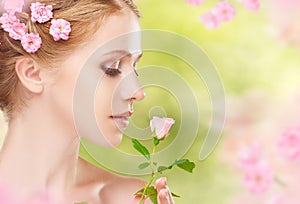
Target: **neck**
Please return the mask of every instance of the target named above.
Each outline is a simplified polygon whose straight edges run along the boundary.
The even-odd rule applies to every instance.
[[[72,187],[75,181],[78,156],[78,151],[80,143],[79,137],[76,134],[75,130],[67,130],[68,124],[52,110],[46,111],[45,107],[40,107],[23,112],[9,122],[8,130],[6,136],[0,156],[0,179],[4,179],[11,184],[12,189],[20,192],[21,196],[31,196],[36,193],[41,191],[45,191],[60,197],[69,194]]]

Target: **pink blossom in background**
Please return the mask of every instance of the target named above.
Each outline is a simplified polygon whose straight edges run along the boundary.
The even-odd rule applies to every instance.
[[[217,3],[213,9],[212,10],[213,13],[218,17],[219,21],[225,22],[230,21],[233,19],[236,14],[236,10],[234,6],[230,3],[227,1],[223,1],[218,3]]]
[[[281,194],[277,194],[275,195],[274,195],[268,199],[267,200],[265,203],[266,204],[287,204],[285,200],[284,201],[284,196]]]
[[[21,39],[21,43],[24,49],[29,53],[34,53],[41,47],[42,41],[39,35],[39,34],[30,33],[26,33]]]
[[[299,20],[294,20],[300,18],[300,0],[269,0],[269,2],[266,7],[270,17],[271,23],[273,26],[275,32],[274,33],[278,39],[289,44],[290,45],[300,48],[300,25],[298,21]]]
[[[204,2],[206,0],[187,0],[188,5],[189,4],[198,6]]]
[[[258,164],[253,166],[252,167],[247,169],[244,176],[244,182],[245,186],[249,189],[250,192],[255,193],[262,193],[267,191],[271,186],[273,182],[273,174],[272,170],[267,163],[263,163],[262,162]]]
[[[217,15],[211,11],[209,11],[207,12],[201,16],[200,17],[200,21],[204,24],[207,29],[212,29],[219,28],[221,22],[220,21]]]
[[[32,3],[30,7],[31,11],[31,20],[34,22],[44,23],[48,21],[52,18],[53,18],[52,7],[52,5],[48,5],[46,6],[45,4],[38,2],[34,3]]]
[[[249,146],[242,149],[241,150],[239,156],[239,161],[238,163],[239,167],[243,168],[244,169],[252,168],[253,166],[258,164],[262,159],[262,148],[260,144],[256,142]]]
[[[247,10],[254,11],[258,11],[260,7],[260,3],[259,0],[241,0],[242,3]]]
[[[162,139],[168,135],[169,130],[171,127],[175,122],[175,120],[171,118],[165,118],[153,117],[153,118],[150,122],[150,128],[152,132],[155,130],[157,137],[159,140]]]
[[[51,22],[50,33],[53,37],[54,40],[57,41],[61,39],[66,40],[70,39],[69,38],[69,35],[71,31],[71,26],[69,22],[63,19],[53,19]]]
[[[283,156],[289,160],[295,160],[299,158],[300,156],[300,127],[295,127],[297,128],[292,128],[285,131],[281,136],[278,143],[279,152],[280,152],[282,156]]]

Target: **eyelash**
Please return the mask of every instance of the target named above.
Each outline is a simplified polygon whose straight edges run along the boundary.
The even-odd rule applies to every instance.
[[[102,66],[103,71],[104,69],[105,74],[106,74],[113,77],[114,76],[116,76],[122,73],[119,69],[120,64],[121,62],[119,61],[114,62],[112,65],[108,66],[110,67],[104,66]]]
[[[119,69],[111,68],[105,68],[105,74],[106,74],[110,76],[117,76],[117,75],[122,73]]]
[[[104,69],[105,74],[106,74],[113,77],[114,76],[116,76],[122,73],[119,69],[119,67],[115,68],[112,68],[112,64],[110,67],[102,66],[103,71]],[[137,63],[135,62],[133,65],[135,74],[137,75],[135,76],[139,76],[136,69],[135,68]],[[121,62],[119,60],[118,65],[119,66]]]

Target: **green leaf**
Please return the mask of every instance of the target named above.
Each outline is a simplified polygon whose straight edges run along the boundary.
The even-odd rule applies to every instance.
[[[151,186],[147,188],[146,193],[147,197],[149,197],[149,198],[152,202],[154,204],[158,204],[157,199],[157,192],[155,188],[153,187],[155,186]]]
[[[176,165],[184,163],[190,161],[187,159],[182,159],[178,160],[174,160],[176,161],[171,165]]]
[[[182,197],[172,192],[171,193],[173,197],[181,198],[179,197]]]
[[[139,169],[143,169],[147,168],[150,164],[150,162],[143,162],[145,163],[141,163],[138,167]]]
[[[133,195],[137,196],[141,196],[144,190],[144,188],[143,188],[139,190]]]
[[[174,164],[188,172],[192,173],[192,172],[195,167],[195,163],[193,162],[191,162],[187,159],[184,159],[176,161],[175,162]]]
[[[150,154],[147,148],[141,144],[138,140],[134,139],[132,139],[133,147],[144,156],[146,156],[144,157],[148,160],[150,160]]]
[[[154,186],[151,186],[147,188],[145,194],[145,196],[149,198],[152,202],[154,204],[158,204],[157,201],[157,192]],[[141,189],[134,194],[136,196],[142,196],[144,189],[145,188]]]
[[[165,167],[167,166],[159,166],[157,170],[159,172],[160,172],[164,171],[168,169],[172,169],[173,166]]]

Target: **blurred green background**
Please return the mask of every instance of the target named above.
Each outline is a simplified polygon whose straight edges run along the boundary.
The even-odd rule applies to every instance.
[[[270,20],[268,2],[262,2],[259,12],[249,12],[235,1],[233,2],[237,9],[237,14],[232,22],[222,24],[220,28],[215,30],[208,30],[199,21],[199,16],[214,5],[218,1],[209,1],[198,7],[190,5],[182,0],[138,0],[137,5],[142,14],[140,21],[142,29],[154,29],[171,31],[184,36],[198,44],[207,54],[216,66],[224,85],[227,97],[242,95],[246,91],[252,89],[260,89],[272,94],[279,96],[284,93],[297,91],[299,84],[300,69],[299,50],[295,46],[278,40],[274,34],[275,27]],[[205,86],[194,73],[188,70],[183,63],[173,57],[155,53],[145,53],[138,67],[153,64],[169,67],[181,75],[193,89],[199,104],[201,115],[200,129],[196,141],[184,157],[196,161],[196,167],[192,175],[179,169],[175,169],[165,174],[168,179],[168,184],[173,191],[183,197],[175,200],[178,204],[197,203],[209,204],[216,203],[220,204],[230,203],[230,199],[239,191],[240,182],[228,165],[219,159],[218,150],[226,138],[225,134],[212,155],[207,159],[203,161],[198,160],[199,151],[208,128],[211,115],[209,96]],[[137,126],[145,128],[149,123],[149,112],[153,106],[162,106],[168,117],[174,117],[176,121],[181,119],[177,107],[170,94],[160,89],[146,88],[147,96],[144,101],[138,102],[135,106],[135,113],[132,120]],[[134,153],[129,139],[125,137],[119,149],[126,152]],[[82,148],[82,156],[92,160]],[[178,126],[175,125],[170,134],[176,133]],[[186,49],[183,45],[180,49]],[[166,142],[165,146],[170,143]]]
[[[278,40],[274,34],[276,29],[270,19],[268,2],[262,1],[261,8],[258,12],[251,12],[246,10],[236,1],[231,1],[237,7],[237,14],[232,22],[222,24],[220,28],[215,30],[208,30],[199,21],[199,16],[214,5],[217,1],[210,0],[199,6],[193,6],[182,0],[137,0],[138,7],[142,14],[140,21],[142,29],[154,29],[171,31],[186,37],[193,41],[206,52],[210,59],[216,66],[224,85],[227,98],[241,95],[251,89],[258,89],[279,96],[283,93],[293,92],[298,89],[300,72],[299,49],[291,44]],[[230,199],[240,190],[240,182],[228,165],[219,159],[219,149],[223,141],[227,139],[225,134],[212,155],[207,159],[203,161],[198,160],[199,151],[208,128],[211,115],[210,98],[204,83],[180,60],[170,56],[158,53],[145,52],[143,58],[137,67],[141,67],[151,64],[168,67],[177,72],[191,86],[198,101],[201,114],[201,120],[199,126],[199,132],[196,140],[188,152],[184,157],[196,161],[196,167],[192,175],[179,169],[175,169],[165,174],[168,179],[168,184],[173,191],[183,197],[175,200],[178,204],[197,203],[209,204],[216,203],[220,204],[230,203]],[[147,96],[144,100],[135,104],[135,113],[131,119],[136,125],[143,128],[148,126],[150,118],[149,113],[153,107],[158,106],[162,107],[168,117],[172,117],[179,121],[180,117],[174,97],[169,93],[161,89],[151,87],[145,89]],[[119,148],[122,151],[135,154],[129,139],[125,137]],[[176,123],[171,131],[171,135],[175,134],[179,127]],[[82,155],[86,158],[92,160],[82,148]],[[169,140],[161,148],[167,146],[173,139]],[[183,44],[179,49],[186,49]]]

